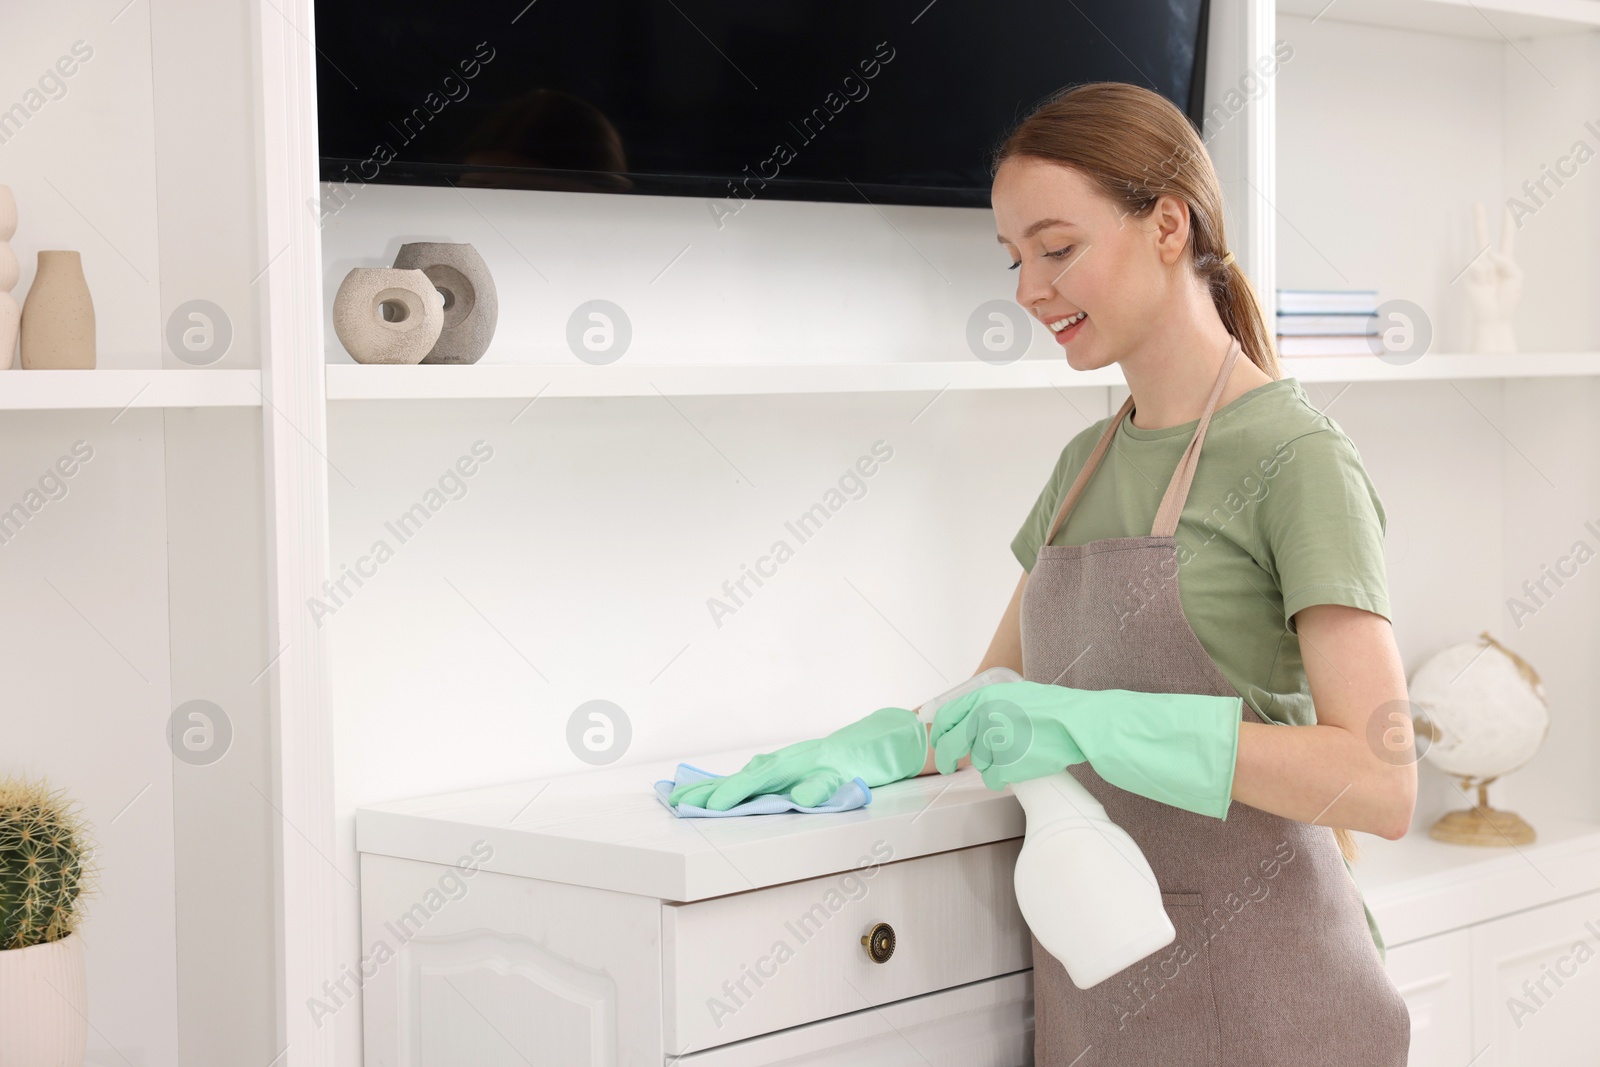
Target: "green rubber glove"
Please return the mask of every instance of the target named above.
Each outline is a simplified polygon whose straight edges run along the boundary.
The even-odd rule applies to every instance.
[[[925,765],[929,748],[927,728],[910,709],[886,707],[818,739],[806,740],[752,758],[744,768],[728,776],[679,786],[668,797],[669,804],[687,803],[723,812],[752,797],[763,794],[788,794],[799,806],[821,806],[852,778],[860,777],[872,788],[919,774]]]
[[[961,756],[968,755],[990,789],[1051,774],[1086,760],[1103,779],[1130,792],[1199,814],[1225,819],[1230,804],[1242,710],[1241,698],[1193,694],[1148,693],[1119,689],[1089,690],[1019,680],[986,685],[939,708],[930,735],[938,771],[950,774]]]

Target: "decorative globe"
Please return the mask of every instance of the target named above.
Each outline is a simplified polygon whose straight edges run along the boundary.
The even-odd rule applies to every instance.
[[[1462,843],[1493,845],[1520,844],[1533,839],[1533,830],[1512,813],[1495,811],[1487,805],[1485,787],[1492,781],[1525,765],[1539,751],[1549,728],[1548,702],[1539,676],[1529,664],[1484,632],[1476,640],[1449,646],[1418,667],[1409,684],[1419,752],[1436,767],[1461,779],[1463,791],[1477,785],[1480,799],[1472,811],[1449,813],[1430,832],[1435,838]]]

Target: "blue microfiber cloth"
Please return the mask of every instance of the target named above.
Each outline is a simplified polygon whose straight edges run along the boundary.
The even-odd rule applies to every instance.
[[[711,778],[724,777],[680,762],[674,780],[656,780],[654,790],[661,804],[678,817],[715,817],[772,814],[794,811],[805,813],[824,813],[844,811],[864,806],[871,802],[871,789],[863,779],[857,777],[846,783],[825,803],[819,806],[803,806],[795,803],[788,794],[763,794],[755,796],[723,812],[685,803],[674,806],[667,801],[671,792],[679,786]]]

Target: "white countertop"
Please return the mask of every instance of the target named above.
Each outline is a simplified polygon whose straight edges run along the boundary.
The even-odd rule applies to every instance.
[[[1360,833],[1361,854],[1352,869],[1388,945],[1396,945],[1573,896],[1600,889],[1600,823],[1522,812],[1539,835],[1531,845],[1489,848],[1448,844],[1428,837],[1426,821],[1396,842]]]
[[[655,797],[651,783],[674,776],[677,759],[507,784],[367,806],[357,811],[357,847],[360,852],[455,864],[481,838],[494,849],[483,869],[677,901],[692,901],[840,871],[840,856],[874,861],[873,843],[887,841],[897,860],[1022,836],[1026,826],[1021,806],[1008,791],[990,792],[974,770],[921,776],[874,789],[867,807],[815,816],[798,813],[728,818],[678,818]],[[708,770],[739,769],[760,747],[685,758],[685,762]]]
[[[817,876],[841,869],[841,856],[871,861],[875,842],[888,842],[898,860],[1022,836],[1025,816],[1010,790],[990,792],[971,768],[952,775],[929,774],[875,789],[868,807],[818,816],[795,813],[736,818],[675,818],[659,803],[651,783],[673,775],[677,760],[598,769],[560,777],[509,783],[362,807],[357,814],[358,851],[448,864],[458,862],[480,838],[494,848],[485,870],[686,902]],[[1492,849],[1444,844],[1428,837],[1425,824],[1397,842],[1358,833],[1362,852],[1353,872],[1389,946],[1396,945],[1600,888],[1600,824],[1524,813],[1540,833],[1534,845]],[[687,757],[686,762],[711,770],[741,767],[760,747]]]

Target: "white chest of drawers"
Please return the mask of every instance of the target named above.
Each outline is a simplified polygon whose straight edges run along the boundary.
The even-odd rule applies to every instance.
[[[643,1067],[753,1067],[862,1064],[1009,1067],[1032,1063],[1031,941],[1015,904],[1011,878],[1025,823],[1015,798],[987,790],[975,772],[920,777],[880,788],[867,808],[836,814],[677,820],[656,801],[648,783],[671,775],[673,764],[662,762],[364,807],[356,816],[361,875],[365,1063],[370,1067]],[[689,758],[696,766],[737,769],[755,749]]]

